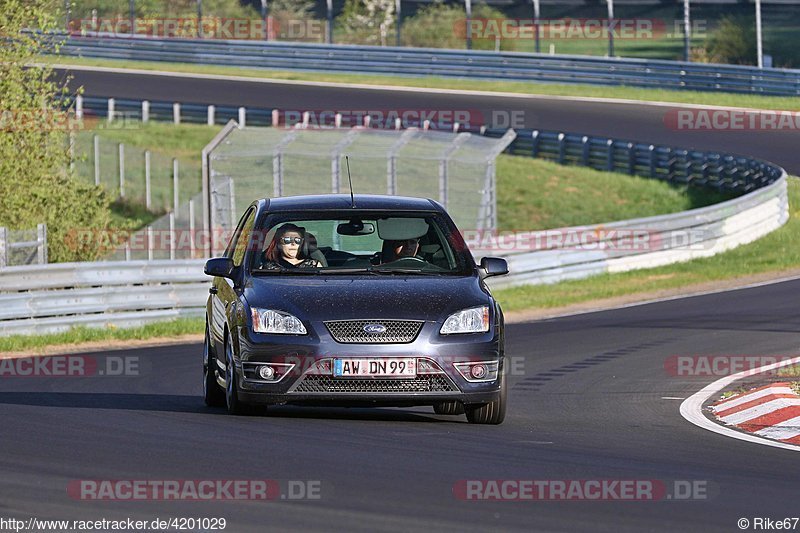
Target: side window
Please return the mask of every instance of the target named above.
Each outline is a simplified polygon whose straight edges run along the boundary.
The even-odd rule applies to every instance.
[[[236,238],[233,250],[232,257],[234,265],[238,267],[242,265],[254,226],[255,220],[255,209],[251,209],[245,217],[245,219]]]

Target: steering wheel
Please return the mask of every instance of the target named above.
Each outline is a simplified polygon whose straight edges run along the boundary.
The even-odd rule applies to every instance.
[[[430,264],[423,259],[415,256],[410,256],[408,257],[403,257],[390,262],[384,264],[385,266],[400,267],[422,267]]]

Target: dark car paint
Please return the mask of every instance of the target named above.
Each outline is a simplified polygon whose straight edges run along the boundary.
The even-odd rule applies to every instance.
[[[389,275],[299,274],[255,274],[245,271],[253,252],[248,251],[242,266],[235,269],[229,278],[215,277],[207,304],[212,351],[222,357],[227,337],[232,341],[234,362],[243,400],[250,402],[281,403],[296,401],[341,401],[349,404],[360,400],[383,405],[411,405],[451,399],[472,403],[491,401],[498,395],[499,382],[469,383],[460,376],[452,365],[453,360],[499,360],[501,372],[503,363],[504,328],[502,311],[483,281],[483,275],[470,256],[468,276],[453,275],[431,276],[395,274]],[[437,361],[462,392],[429,397],[422,393],[396,396],[339,394],[332,396],[283,396],[293,384],[292,378],[273,384],[257,384],[243,379],[241,363],[249,361],[267,362],[289,356],[311,361],[334,356],[428,356]],[[331,337],[323,321],[350,319],[413,319],[426,321],[415,342],[404,344],[339,344]],[[456,249],[466,250],[466,246],[457,229],[441,205],[431,200],[373,196],[356,196],[357,207],[386,213],[387,206],[402,212],[418,211],[444,216]],[[257,227],[266,215],[282,212],[339,210],[350,205],[350,197],[342,194],[310,197],[289,197],[255,202]],[[282,335],[254,333],[249,311],[251,307],[278,309],[292,314],[303,320],[308,335]],[[442,335],[438,332],[445,319],[455,311],[489,304],[491,328],[486,333]],[[224,387],[225,362],[217,359],[217,382]]]

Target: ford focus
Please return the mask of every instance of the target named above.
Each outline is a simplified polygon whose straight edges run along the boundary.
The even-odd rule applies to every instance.
[[[485,278],[509,273],[505,259],[486,257],[477,264],[453,221],[440,204],[428,199],[364,195],[326,195],[262,199],[251,204],[241,218],[223,255],[206,262],[205,272],[213,278],[207,303],[203,366],[205,403],[239,414],[272,405],[289,404],[367,406],[432,406],[436,414],[463,415],[472,423],[499,424],[505,418],[507,386],[504,374],[504,328],[502,311],[486,284]]]

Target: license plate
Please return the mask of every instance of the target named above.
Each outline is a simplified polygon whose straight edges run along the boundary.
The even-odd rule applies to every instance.
[[[411,378],[416,377],[416,358],[345,358],[343,359],[334,359],[334,366],[333,371],[334,377],[394,377]]]

